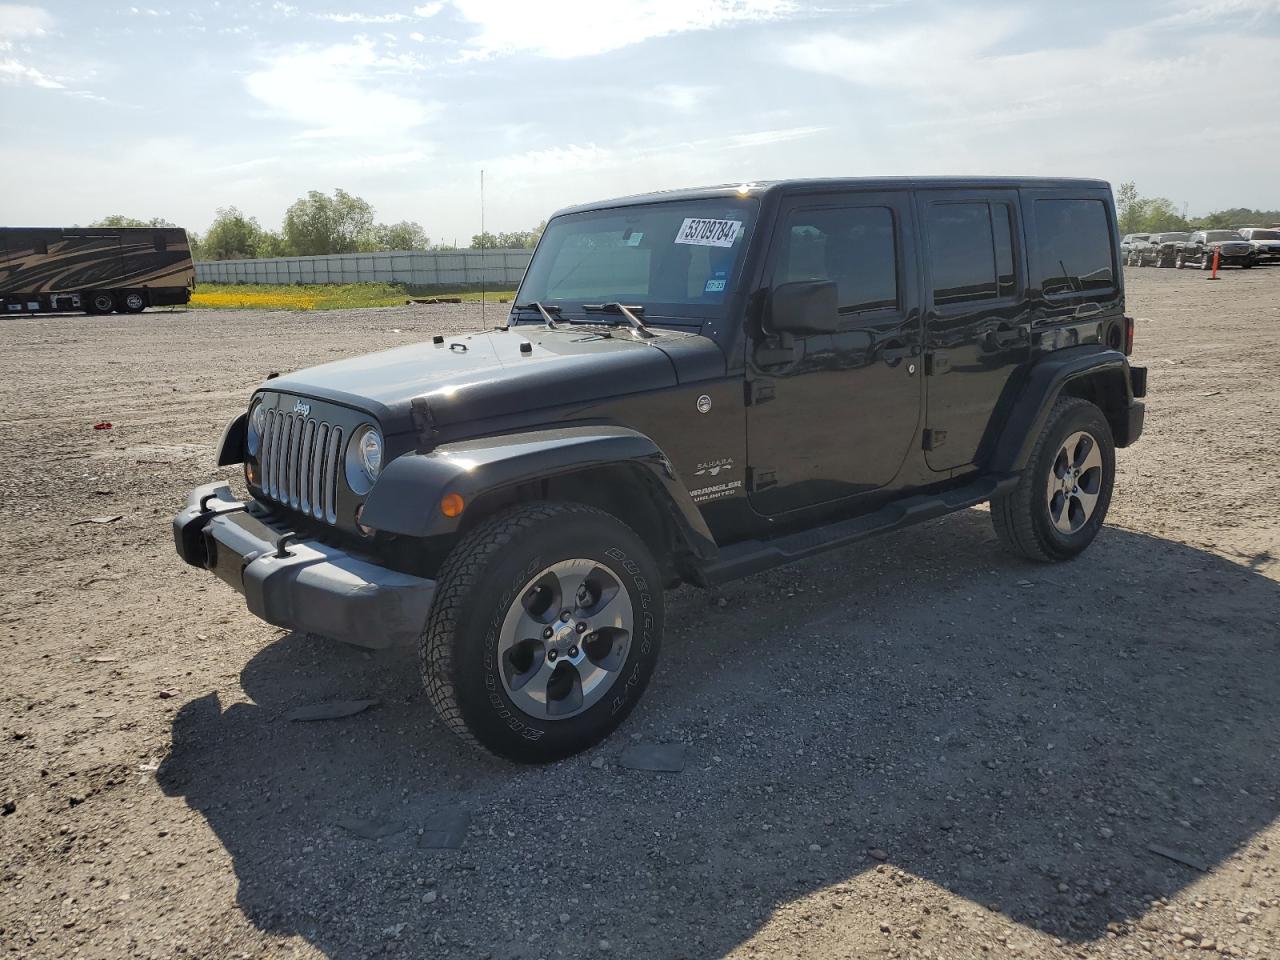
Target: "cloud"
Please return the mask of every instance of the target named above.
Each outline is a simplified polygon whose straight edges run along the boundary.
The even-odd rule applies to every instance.
[[[524,0],[450,0],[461,19],[480,28],[478,33],[465,45],[464,58],[475,59],[525,51],[549,58],[570,58],[604,53],[653,38],[691,31],[708,30],[743,23],[778,19],[797,11],[793,0],[614,0],[608,4],[593,0],[541,0],[535,4]]]
[[[402,142],[412,128],[419,126],[438,111],[437,103],[407,95],[404,77],[420,69],[418,61],[411,54],[393,55],[379,52],[373,40],[357,37],[353,42],[322,47],[302,46],[274,57],[245,78],[247,92],[277,116],[302,128],[299,136],[310,139],[353,138]]]
[[[409,15],[401,13],[370,14],[354,12],[352,13],[332,13],[318,14],[317,19],[338,23],[381,24],[400,22],[412,19]]]
[[[56,78],[47,75],[35,68],[24,64],[12,58],[0,59],[0,82],[15,84],[27,83],[39,87],[49,89],[64,89],[64,84]]]
[[[444,2],[433,2],[413,7],[413,14],[420,18],[427,19],[436,16],[444,7]]]
[[[13,50],[15,41],[23,41],[46,36],[53,30],[55,23],[54,17],[42,8],[33,6],[0,4],[0,52]],[[46,89],[65,89],[63,78],[57,77],[12,57],[0,58],[0,83],[12,85],[30,85]]]
[[[14,41],[45,36],[53,29],[55,21],[52,15],[42,8],[28,5],[0,4],[0,51],[12,50]]]

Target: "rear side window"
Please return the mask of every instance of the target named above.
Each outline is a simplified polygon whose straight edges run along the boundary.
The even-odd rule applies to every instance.
[[[795,211],[789,217],[775,283],[812,280],[831,280],[837,283],[839,311],[845,314],[898,306],[895,224],[892,210],[887,207],[869,206]]]
[[[926,210],[934,304],[938,306],[1004,298],[1013,295],[1016,289],[1010,207],[1002,202],[931,202]]]
[[[1112,289],[1115,285],[1110,224],[1105,204],[1099,200],[1073,199],[1039,199],[1034,202],[1036,222],[1038,284],[1045,295],[1076,293]]]

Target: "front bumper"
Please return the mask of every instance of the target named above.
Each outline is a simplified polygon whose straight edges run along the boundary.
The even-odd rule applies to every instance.
[[[297,539],[262,522],[266,511],[254,502],[237,501],[226,482],[200,486],[190,493],[186,507],[173,518],[176,551],[187,564],[209,570],[244,595],[249,611],[266,622],[295,631],[317,633],[367,648],[383,648],[415,642],[423,629],[435,590],[435,581],[393,571],[316,540]]]

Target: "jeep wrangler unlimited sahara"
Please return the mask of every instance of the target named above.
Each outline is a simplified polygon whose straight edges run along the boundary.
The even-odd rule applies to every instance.
[[[249,611],[274,625],[372,647],[417,643],[427,696],[445,723],[466,740],[515,761],[546,762],[582,750],[611,733],[634,706],[653,672],[663,632],[664,589],[683,581],[707,587],[987,501],[998,537],[1016,554],[1038,561],[1066,561],[1088,547],[1103,523],[1112,493],[1115,448],[1132,444],[1142,431],[1146,370],[1128,365],[1134,326],[1125,315],[1117,226],[1110,187],[1101,181],[946,178],[795,181],[678,191],[579,206],[554,215],[539,242],[505,326],[318,366],[263,383],[223,436],[216,463],[242,466],[248,497],[237,497],[226,482],[199,487],[173,522],[177,550],[187,563],[211,571],[244,595]]]

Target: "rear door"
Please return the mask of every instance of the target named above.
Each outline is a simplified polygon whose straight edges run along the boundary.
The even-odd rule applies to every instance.
[[[747,366],[749,397],[747,424],[751,506],[766,516],[829,503],[882,488],[895,479],[910,449],[917,443],[921,404],[920,325],[910,197],[906,191],[797,196],[782,202],[766,268],[768,285],[802,281],[833,281],[837,284],[838,320],[836,332],[755,337],[748,345]]]
[[[925,268],[924,291],[927,300],[925,320],[927,391],[926,431],[923,440],[929,468],[942,473],[975,463],[984,436],[998,428],[1003,411],[1001,402],[1018,372],[1030,359],[1031,315],[1025,298],[1026,272],[1017,190],[918,191],[916,199]]]

